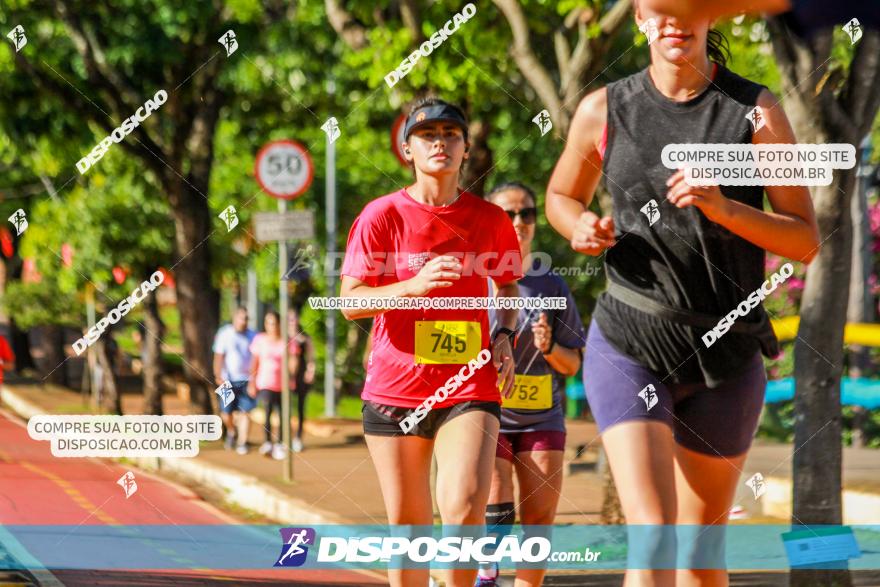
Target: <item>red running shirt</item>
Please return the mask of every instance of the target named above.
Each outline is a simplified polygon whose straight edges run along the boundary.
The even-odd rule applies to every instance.
[[[518,242],[511,221],[501,208],[468,192],[463,192],[454,203],[446,207],[430,206],[416,201],[403,189],[370,202],[355,220],[349,233],[342,274],[358,279],[372,288],[410,279],[417,274],[426,261],[440,255],[454,255],[462,261],[462,276],[449,287],[433,289],[426,297],[485,297],[489,296],[487,276],[502,286],[522,277],[522,261]],[[487,310],[445,309],[398,309],[385,311],[374,318],[373,341],[362,399],[400,407],[416,407],[442,387],[448,379],[461,370],[464,363],[428,364],[415,361],[416,323],[426,321],[465,321],[479,323],[482,350],[491,347]],[[472,400],[500,402],[496,371],[490,361],[435,407],[445,407]]]

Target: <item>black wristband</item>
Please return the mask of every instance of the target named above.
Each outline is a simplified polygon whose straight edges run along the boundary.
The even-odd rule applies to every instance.
[[[541,353],[545,356],[550,355],[556,343],[556,341],[551,339],[551,343],[547,351]]]
[[[500,334],[506,334],[511,344],[514,344],[515,331],[511,329],[504,327],[500,327],[493,333],[492,340],[493,344],[495,340]]]

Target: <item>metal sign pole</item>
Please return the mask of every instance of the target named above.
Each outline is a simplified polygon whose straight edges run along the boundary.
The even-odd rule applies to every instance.
[[[284,480],[289,483],[293,478],[293,462],[291,446],[291,414],[289,376],[289,343],[288,320],[288,281],[280,278],[280,294],[279,298],[281,337],[283,344],[283,349],[281,371],[281,424],[282,442],[285,449],[284,470]],[[279,239],[278,243],[279,253],[279,275],[283,278],[288,268],[287,242]],[[278,203],[279,212],[284,213],[287,207],[287,201],[282,199]]]
[[[97,371],[95,367],[97,360],[94,347],[89,345],[87,356],[87,368],[89,373],[91,406],[94,411],[99,405]],[[96,321],[95,291],[95,287],[92,283],[86,284],[86,300],[87,322],[89,330],[95,325]]]
[[[284,480],[290,482],[293,478],[293,462],[291,446],[291,411],[290,394],[288,310],[289,302],[287,271],[288,267],[288,255],[287,242],[292,239],[303,238],[313,238],[314,222],[312,213],[306,209],[287,213],[287,199],[294,199],[306,192],[313,178],[313,163],[305,147],[294,140],[276,140],[265,144],[257,154],[255,162],[255,176],[262,189],[271,196],[278,199],[278,213],[256,213],[254,217],[256,240],[260,242],[277,242],[279,251],[279,307],[280,330],[283,343],[281,385],[281,419],[280,428],[284,450]]]
[[[337,228],[335,142],[331,140],[328,133],[327,138],[326,178],[326,217],[327,259],[335,259],[336,237]],[[336,327],[336,310],[331,310],[327,312],[326,323],[326,342],[324,387],[325,391],[325,417],[335,417],[336,413],[335,369],[336,347],[335,331]],[[327,267],[326,276],[327,296],[334,296],[337,288],[337,281],[335,275],[335,260],[331,267]]]

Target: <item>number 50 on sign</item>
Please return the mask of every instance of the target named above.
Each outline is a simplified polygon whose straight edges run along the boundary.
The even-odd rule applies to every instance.
[[[289,200],[294,199],[304,193],[311,184],[314,173],[312,160],[304,146],[297,141],[289,140],[281,140],[268,143],[258,152],[255,165],[255,176],[262,189],[272,197]]]

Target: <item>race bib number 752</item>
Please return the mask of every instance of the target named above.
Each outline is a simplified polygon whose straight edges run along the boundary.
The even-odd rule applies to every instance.
[[[512,396],[508,398],[502,397],[502,408],[526,410],[545,410],[553,407],[551,375],[530,375],[516,374]]]

